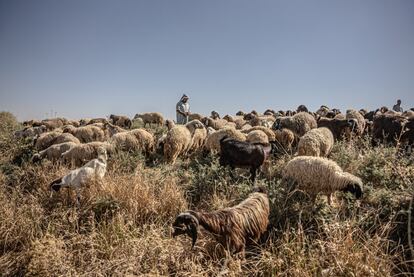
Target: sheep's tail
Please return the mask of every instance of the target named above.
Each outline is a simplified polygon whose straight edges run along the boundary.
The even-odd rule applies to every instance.
[[[53,189],[55,191],[59,191],[62,186],[62,181],[63,177],[62,177],[58,179],[53,181],[49,186],[51,190]]]

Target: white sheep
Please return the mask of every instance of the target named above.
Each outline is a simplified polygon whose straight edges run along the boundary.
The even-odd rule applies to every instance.
[[[97,156],[99,148],[103,148],[110,154],[113,150],[113,145],[107,142],[89,142],[91,143],[78,144],[71,148],[67,151],[62,154],[62,158],[64,162],[69,163],[76,166],[79,166]]]
[[[308,156],[327,157],[330,153],[333,147],[334,143],[334,138],[332,133],[329,129],[325,127],[313,129],[300,138],[298,146],[298,156]]]
[[[94,141],[104,141],[105,139],[105,134],[102,128],[92,125],[83,126],[79,127],[75,127],[70,125],[68,125],[64,127],[63,132],[66,133],[70,133],[80,140],[80,142],[85,143],[91,142]]]
[[[103,148],[99,148],[98,153],[98,158],[92,160],[87,163],[81,167],[71,171],[66,175],[54,181],[50,185],[50,189],[53,189],[55,191],[59,191],[61,188],[66,187],[74,188],[76,190],[77,198],[77,203],[79,206],[80,196],[80,187],[95,179],[102,180],[106,173],[107,161],[107,151]]]
[[[308,193],[315,199],[317,194],[320,193],[327,195],[329,204],[331,204],[331,194],[339,190],[345,192],[350,192],[356,196],[356,198],[361,198],[363,194],[363,185],[360,178],[342,170],[340,166],[335,162],[326,158],[306,156],[299,156],[288,162],[283,173],[284,180],[292,180],[297,183],[299,189],[306,191]]]
[[[165,160],[174,164],[176,160],[179,155],[185,154],[191,149],[193,140],[192,139],[197,128],[198,129],[204,128],[203,124],[198,120],[194,120],[184,125],[178,125],[169,130],[166,137],[164,141],[164,156]]]
[[[246,141],[249,142],[256,144],[256,143],[268,145],[269,144],[269,140],[267,134],[260,130],[253,130],[247,134]]]

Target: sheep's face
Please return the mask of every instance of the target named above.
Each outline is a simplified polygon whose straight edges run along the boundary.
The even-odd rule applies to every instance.
[[[272,129],[277,130],[281,130],[283,128],[281,120],[281,118],[277,118],[272,126]]]
[[[362,186],[360,183],[356,182],[354,183],[349,183],[342,191],[346,193],[349,192],[354,195],[356,199],[360,199],[363,195]]]
[[[179,215],[178,215],[176,219],[173,224],[173,228],[174,230],[172,234],[173,238],[174,237],[184,234],[188,234],[187,235],[192,238],[192,246],[193,248],[195,244],[197,239],[198,220],[192,215],[188,213],[183,213]]]

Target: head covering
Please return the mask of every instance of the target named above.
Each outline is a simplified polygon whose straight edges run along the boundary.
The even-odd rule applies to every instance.
[[[189,99],[189,97],[185,94],[183,94],[180,100],[181,101],[186,98]]]

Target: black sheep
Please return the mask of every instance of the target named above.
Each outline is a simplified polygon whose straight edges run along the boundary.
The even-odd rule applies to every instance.
[[[255,143],[251,143],[243,141],[238,141],[227,137],[223,137],[220,141],[221,152],[220,157],[220,165],[225,166],[229,165],[233,169],[237,167],[240,168],[250,168],[251,179],[254,183],[257,171],[267,158],[270,154],[271,150],[271,145],[266,146],[261,144]]]

